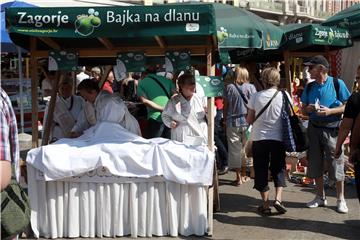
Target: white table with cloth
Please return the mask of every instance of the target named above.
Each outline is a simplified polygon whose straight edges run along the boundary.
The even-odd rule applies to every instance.
[[[126,235],[148,237],[154,236],[203,235],[208,231],[209,222],[208,207],[207,189],[212,183],[214,160],[214,154],[208,150],[207,146],[192,146],[163,138],[145,139],[129,132],[117,124],[103,122],[89,129],[80,137],[76,139],[63,139],[53,144],[37,148],[30,151],[27,156],[28,178],[28,187],[31,209],[31,225],[36,237],[56,238],[69,237],[113,237]]]

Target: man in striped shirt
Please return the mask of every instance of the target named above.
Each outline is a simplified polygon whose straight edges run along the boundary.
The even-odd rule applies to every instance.
[[[10,182],[11,176],[11,164],[13,163],[15,166],[15,171],[18,181],[19,179],[19,149],[18,134],[16,118],[9,98],[5,91],[0,87],[0,109],[1,113],[0,122],[0,180],[1,190],[7,187]]]

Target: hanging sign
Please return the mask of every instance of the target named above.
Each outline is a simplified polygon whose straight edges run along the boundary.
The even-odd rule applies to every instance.
[[[218,97],[223,95],[223,92],[224,84],[221,76],[196,76],[196,81],[200,84],[204,91],[206,97]]]
[[[50,52],[49,50],[48,65],[48,70],[51,71],[73,71],[77,70],[78,62],[78,53],[75,51],[55,50],[51,50]]]
[[[123,53],[119,53],[117,57],[117,66],[120,72],[125,72],[123,73],[130,72],[141,72],[145,71],[146,61],[146,56],[141,52],[125,52]]]
[[[177,50],[173,51],[166,51],[165,60],[165,66],[166,72],[171,72],[173,73],[179,71],[183,71],[190,70],[191,62],[191,58],[190,51],[188,50]]]

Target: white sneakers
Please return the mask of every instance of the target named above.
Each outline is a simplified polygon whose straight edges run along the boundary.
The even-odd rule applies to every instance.
[[[322,198],[318,196],[316,196],[313,200],[307,203],[306,206],[309,208],[315,208],[320,207],[327,206],[327,202],[326,198]]]
[[[337,211],[340,213],[348,213],[348,208],[346,204],[346,202],[343,198],[343,200],[337,200]]]
[[[316,196],[313,200],[307,203],[306,206],[309,208],[314,208],[327,206],[327,202],[326,198],[322,198],[318,196]],[[348,208],[344,199],[340,200],[337,200],[337,211],[340,213],[348,213]]]

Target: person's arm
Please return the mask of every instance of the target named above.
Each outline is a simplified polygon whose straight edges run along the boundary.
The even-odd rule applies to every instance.
[[[172,118],[172,114],[173,115],[175,111],[174,108],[173,103],[170,99],[166,105],[164,109],[164,110],[161,115],[163,123],[169,128],[176,128],[177,124]]]
[[[316,114],[319,116],[325,116],[334,115],[338,115],[343,113],[345,109],[345,104],[344,104],[340,106],[335,108],[329,108],[322,106],[320,108],[317,112]]]
[[[148,99],[143,96],[140,96],[139,99],[144,105],[148,107],[156,110],[162,112],[164,108],[163,107]]]
[[[255,119],[255,110],[251,109],[248,109],[247,117],[246,119],[247,123],[252,124],[254,123]]]
[[[223,125],[226,130],[227,117],[228,105],[228,100],[225,98],[223,98]]]
[[[0,162],[0,176],[1,184],[0,182],[1,191],[6,188],[9,184],[11,180],[11,161],[9,161],[1,159]]]
[[[344,118],[342,121],[340,126],[336,144],[336,147],[334,153],[335,158],[339,158],[342,152],[342,147],[343,143],[351,130],[353,123],[353,119],[349,118]]]
[[[350,154],[352,154],[360,143],[360,115],[359,113],[355,120],[352,133],[350,147]]]

